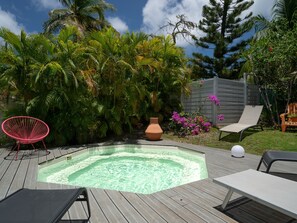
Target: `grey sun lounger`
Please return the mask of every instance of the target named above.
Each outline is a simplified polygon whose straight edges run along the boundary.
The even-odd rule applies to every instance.
[[[239,121],[236,123],[231,124],[219,129],[220,132],[219,137],[219,141],[221,138],[222,132],[235,133],[240,133],[239,141],[243,140],[242,139],[243,132],[249,128],[258,126],[257,125],[263,108],[264,107],[259,105],[255,106],[250,105],[246,105],[241,116]],[[260,126],[262,130],[263,130],[262,126]]]
[[[258,165],[257,170],[259,170],[261,166],[262,162],[265,165],[266,169],[266,173],[268,173],[273,163],[277,161],[284,161],[297,162],[297,152],[283,151],[266,151],[262,156]]]
[[[78,188],[76,189],[54,190],[43,190],[21,189],[12,194],[0,201],[0,221],[10,223],[50,223],[59,222],[64,215],[72,205],[76,201],[83,201],[87,203],[88,217],[85,221],[86,223],[90,217],[90,209],[87,192],[86,188]]]
[[[285,214],[297,220],[297,207],[296,203],[297,199],[297,182],[274,176],[269,174],[254,170],[250,169],[245,171],[213,179],[214,182],[229,189],[229,190],[222,204],[222,208],[225,209],[231,197],[233,192],[240,194],[248,198]]]

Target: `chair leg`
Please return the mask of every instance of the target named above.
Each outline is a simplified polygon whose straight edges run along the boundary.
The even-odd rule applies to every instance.
[[[286,127],[288,126],[285,125],[281,125],[282,132],[285,132],[286,131]]]
[[[221,140],[221,136],[222,132],[221,130],[219,136],[219,142]]]
[[[15,158],[16,162],[18,159],[18,153],[20,148],[20,144],[21,143],[17,142],[17,150]]]
[[[75,201],[85,201],[87,205],[88,214],[88,218],[87,221],[89,220],[91,216],[91,212],[89,200],[87,190],[86,190],[84,191],[83,191],[81,195],[83,196],[83,198],[79,198]]]
[[[18,143],[16,141],[15,143],[12,147],[8,155],[7,156],[7,157],[11,155],[10,154],[17,148]]]
[[[242,130],[240,134],[239,141],[239,142],[242,141],[242,137],[243,133],[244,130]]]
[[[46,155],[50,154],[49,153],[45,144],[44,140],[42,140],[42,142],[46,152]]]
[[[262,156],[258,165],[257,170],[258,172],[259,170],[263,160],[263,156]]]
[[[267,167],[266,171],[264,172],[269,173],[269,171],[273,162],[270,162]]]
[[[33,144],[30,145],[33,147],[33,148],[36,153],[37,150]]]

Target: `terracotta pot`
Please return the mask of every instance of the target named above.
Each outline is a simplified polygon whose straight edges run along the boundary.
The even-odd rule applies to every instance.
[[[158,122],[158,117],[151,117],[150,119],[150,123],[145,132],[146,136],[149,140],[155,141],[156,140],[160,140],[160,139],[162,135],[163,131],[160,126]]]

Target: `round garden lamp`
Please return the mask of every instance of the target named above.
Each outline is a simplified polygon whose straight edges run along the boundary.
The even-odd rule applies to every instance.
[[[239,145],[236,145],[232,147],[231,152],[231,156],[233,157],[240,158],[244,157],[245,153],[245,151],[243,147]]]

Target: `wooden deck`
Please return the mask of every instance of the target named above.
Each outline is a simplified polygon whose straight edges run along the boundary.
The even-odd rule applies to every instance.
[[[266,222],[273,223],[297,222],[291,218],[255,202],[235,195],[233,203],[224,214],[216,208],[220,206],[227,192],[226,189],[212,182],[212,178],[226,175],[251,168],[256,169],[260,156],[246,154],[245,158],[232,158],[229,151],[222,150],[168,141],[150,142],[143,140],[131,142],[132,144],[158,144],[179,146],[203,152],[205,152],[209,178],[163,191],[148,195],[138,194],[108,190],[89,188],[88,190],[90,199],[92,216],[89,222],[93,223],[104,222],[116,223],[117,222],[133,222],[137,223],[148,222],[164,223],[185,222],[202,223],[206,222],[221,223],[225,222],[232,223],[238,222],[247,223],[262,223]],[[69,188],[70,186],[36,182],[38,168],[38,164],[83,149],[83,147],[75,148],[58,148],[52,149],[50,154],[46,156],[42,151],[27,156],[31,151],[21,151],[18,162],[11,157],[7,157],[9,151],[4,148],[0,149],[0,199],[4,198],[22,187],[36,189],[40,189]],[[86,213],[86,207],[82,204],[77,204],[72,207],[64,217],[65,219],[74,218],[83,218]],[[292,172],[297,171],[297,163],[280,163],[272,166],[272,171],[288,171]]]

